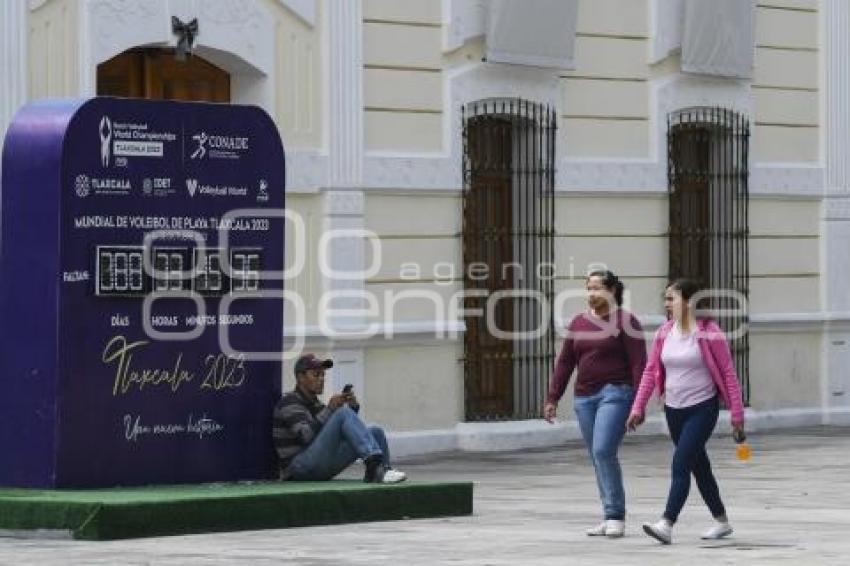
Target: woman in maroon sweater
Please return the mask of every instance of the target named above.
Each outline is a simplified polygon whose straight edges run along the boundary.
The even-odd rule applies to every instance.
[[[612,271],[595,271],[589,275],[586,283],[589,310],[575,317],[568,326],[566,338],[554,369],[544,410],[544,418],[552,424],[556,415],[557,404],[565,390],[573,370],[577,368],[574,406],[583,438],[594,465],[600,497],[603,505],[604,521],[597,526],[587,530],[589,536],[622,537],[625,531],[625,497],[621,470],[617,454],[624,432],[635,390],[640,381],[646,361],[646,347],[642,327],[635,316],[621,308],[624,286]]]

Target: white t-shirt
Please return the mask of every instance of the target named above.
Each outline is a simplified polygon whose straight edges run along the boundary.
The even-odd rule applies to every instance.
[[[666,338],[662,349],[661,360],[665,368],[666,375],[665,390],[665,404],[672,408],[683,408],[693,406],[714,397],[717,393],[717,389],[708,368],[702,358],[694,327],[687,334],[683,334],[680,325],[676,323]]]

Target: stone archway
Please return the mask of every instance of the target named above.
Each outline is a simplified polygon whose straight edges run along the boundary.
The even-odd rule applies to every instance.
[[[191,3],[162,0],[143,1],[133,0],[99,0],[84,4],[81,27],[88,31],[79,35],[81,60],[80,92],[84,95],[95,95],[97,91],[97,70],[99,65],[127,51],[142,48],[166,49],[175,47],[177,36],[171,33],[171,19],[173,15],[183,21],[198,20],[200,31],[195,41],[195,54],[230,75],[230,100],[237,103],[258,105],[272,114],[274,109],[275,49],[274,19],[263,3],[243,0],[199,0]]]

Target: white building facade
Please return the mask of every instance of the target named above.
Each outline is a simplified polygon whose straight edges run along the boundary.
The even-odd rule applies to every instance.
[[[286,284],[304,300],[303,318],[286,308],[287,338],[336,359],[331,384],[354,383],[368,418],[389,427],[398,453],[539,446],[578,436],[567,395],[561,404],[562,423],[552,428],[527,411],[475,412],[473,395],[482,395],[471,372],[467,319],[451,308],[469,285],[469,195],[477,183],[468,176],[473,132],[470,107],[503,116],[502,104],[517,100],[554,113],[556,129],[552,150],[538,150],[533,161],[548,162],[555,176],[540,183],[552,189],[552,225],[537,233],[554,254],[553,292],[582,289],[588,266],[605,264],[620,275],[629,290],[628,305],[651,330],[662,321],[661,295],[671,272],[671,171],[670,118],[687,109],[726,108],[746,129],[745,152],[729,159],[743,164],[747,209],[742,233],[749,251],[735,273],[749,294],[747,372],[752,427],[850,422],[850,27],[850,4],[844,0],[584,0],[519,2],[507,0],[14,0],[3,3],[0,21],[4,81],[0,87],[0,131],[24,102],[43,97],[86,97],[110,92],[103,66],[129,52],[148,54],[176,47],[172,18],[199,23],[193,54],[227,77],[227,101],[261,106],[276,120],[287,152],[287,207],[304,218],[304,234],[288,233],[287,258],[304,251],[305,268]],[[519,350],[508,351],[506,406],[538,400],[560,342],[555,335],[532,367],[537,389],[528,390],[516,370]],[[369,309],[355,294],[376,297]],[[507,233],[517,233],[517,223],[507,219]],[[168,84],[167,75],[142,80]],[[344,237],[322,240],[334,228]],[[555,312],[556,326],[567,315]]]

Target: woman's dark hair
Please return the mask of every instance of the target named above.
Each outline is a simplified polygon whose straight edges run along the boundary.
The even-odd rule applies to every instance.
[[[687,302],[690,308],[694,309],[696,315],[697,310],[709,309],[709,302],[706,297],[701,298],[694,306],[690,304],[692,297],[704,289],[697,280],[686,278],[678,278],[668,284],[667,288],[679,292],[683,300]]]
[[[702,289],[701,285],[695,280],[687,278],[678,278],[671,282],[667,287],[668,289],[672,289],[679,292],[684,300],[688,301]]]
[[[588,279],[591,277],[599,277],[606,288],[613,293],[617,306],[622,306],[623,301],[624,285],[616,275],[611,270],[597,270],[588,274]]]

